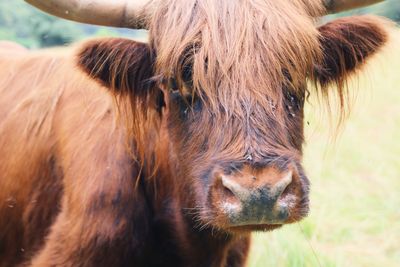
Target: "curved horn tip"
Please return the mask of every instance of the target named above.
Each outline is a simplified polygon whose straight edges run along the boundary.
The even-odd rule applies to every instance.
[[[379,3],[385,1],[383,0],[324,0],[324,4],[328,13],[336,13],[344,11],[367,6]]]
[[[82,23],[104,26],[138,29],[139,28],[145,28],[147,15],[149,13],[152,0],[111,0],[109,1],[99,0],[23,0],[27,3],[49,14],[62,18]]]

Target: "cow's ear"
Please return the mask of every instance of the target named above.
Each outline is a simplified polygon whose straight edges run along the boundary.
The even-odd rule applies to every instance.
[[[376,53],[388,40],[388,22],[380,18],[372,16],[352,16],[345,18],[338,19],[324,25],[319,28],[320,36],[320,42],[323,54],[321,62],[314,67],[314,80],[324,88],[332,83],[336,83],[341,88],[348,77],[362,66],[370,56]]]
[[[150,48],[148,44],[142,43],[127,39],[117,38],[109,38],[111,39],[95,40],[89,41],[83,44],[78,54],[78,65],[92,78],[100,82],[105,86],[111,89],[114,94],[129,94],[137,97],[141,95],[147,95],[152,86],[151,81],[153,74],[153,63]]]

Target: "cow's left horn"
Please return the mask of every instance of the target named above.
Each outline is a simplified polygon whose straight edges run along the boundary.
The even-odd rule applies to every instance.
[[[335,13],[348,10],[362,7],[370,5],[384,1],[385,0],[324,0],[324,3],[326,8],[329,13]]]
[[[66,19],[83,23],[105,26],[138,29],[143,29],[147,28],[147,22],[152,9],[151,4],[152,0],[26,0],[24,1],[36,7],[49,14]]]

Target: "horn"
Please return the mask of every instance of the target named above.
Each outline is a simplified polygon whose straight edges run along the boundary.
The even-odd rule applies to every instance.
[[[45,12],[58,17],[82,23],[123,28],[139,29],[143,29],[147,28],[148,17],[152,8],[151,0],[24,0],[28,3]]]
[[[324,0],[324,3],[328,13],[335,13],[348,10],[362,7],[375,4],[383,1],[385,0]]]

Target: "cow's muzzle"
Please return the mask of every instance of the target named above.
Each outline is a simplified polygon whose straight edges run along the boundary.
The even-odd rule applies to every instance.
[[[268,167],[261,170],[253,170],[250,168],[245,168],[239,172],[229,175],[216,173],[213,189],[214,208],[217,205],[217,210],[225,216],[227,223],[230,227],[236,227],[258,225],[281,225],[293,221],[291,217],[294,213],[298,217],[298,210],[300,201],[306,198],[308,193],[302,190],[301,180],[295,167],[291,167],[283,171],[272,167]],[[308,209],[308,207],[300,207],[303,209]]]

